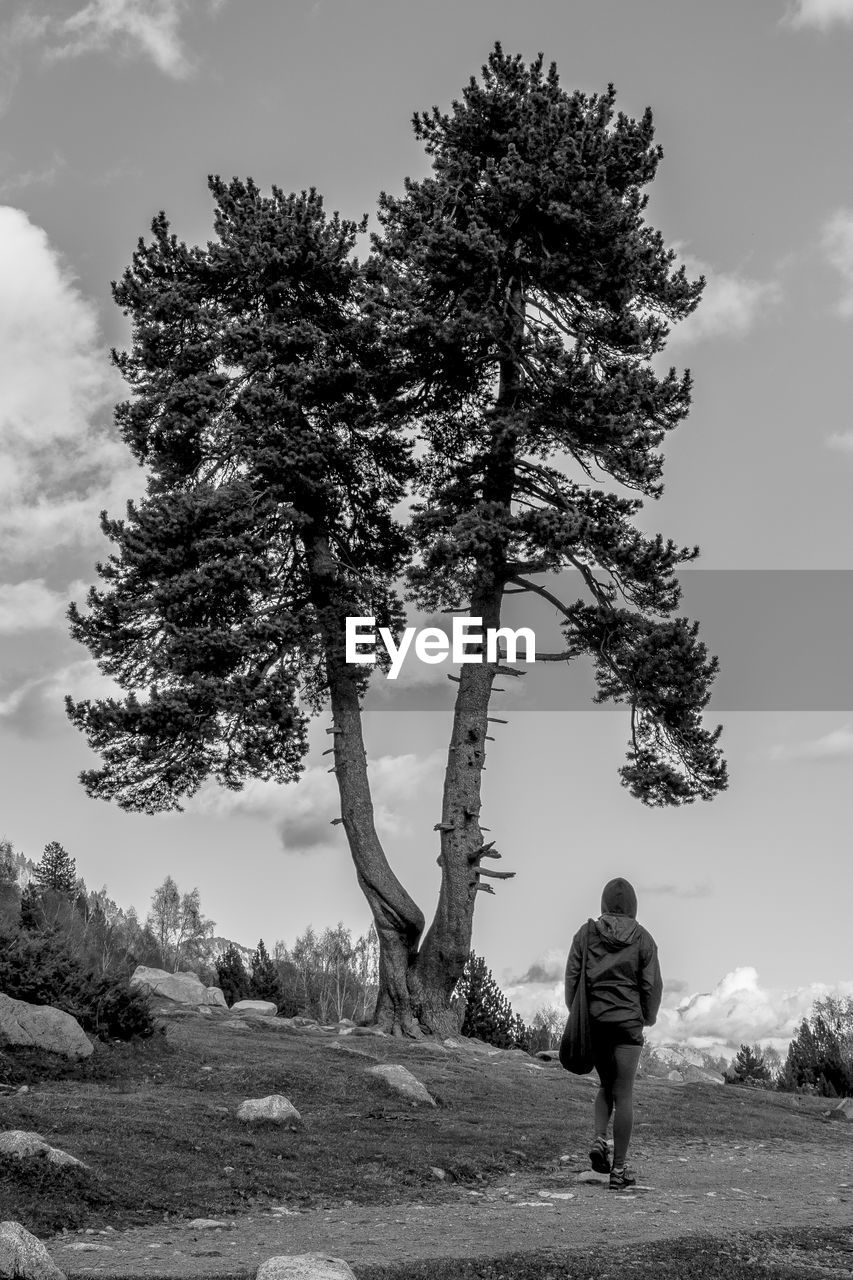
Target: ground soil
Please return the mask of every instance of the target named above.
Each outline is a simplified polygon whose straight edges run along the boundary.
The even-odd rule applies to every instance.
[[[37,1229],[63,1272],[72,1277],[217,1277],[250,1275],[261,1261],[277,1254],[320,1252],[348,1259],[358,1275],[491,1276],[606,1276],[605,1259],[627,1249],[619,1274],[670,1276],[853,1276],[853,1123],[830,1119],[828,1100],[709,1085],[639,1079],[632,1158],[639,1178],[636,1192],[612,1194],[601,1182],[585,1180],[594,1078],[576,1078],[522,1055],[312,1032],[286,1035],[259,1022],[240,1035],[206,1023],[181,1020],[158,1045],[101,1056],[100,1065],[32,1082],[29,1093],[0,1099],[2,1127],[32,1129],[99,1170],[94,1180],[37,1186],[0,1181],[0,1217],[14,1217]],[[305,1123],[299,1131],[246,1129],[233,1116],[241,1097],[282,1091],[301,1109]],[[363,1070],[374,1061],[403,1063],[439,1100],[436,1108],[409,1106]],[[665,1263],[678,1245],[695,1259],[671,1271]],[[220,1226],[192,1226],[198,1216],[217,1220]],[[567,1271],[569,1257],[584,1260],[580,1271]]]

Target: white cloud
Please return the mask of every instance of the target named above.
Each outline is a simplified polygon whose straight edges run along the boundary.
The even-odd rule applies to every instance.
[[[31,559],[54,552],[59,545],[94,544],[100,537],[97,520],[99,510],[121,508],[126,498],[141,489],[141,474],[124,446],[107,434],[108,404],[122,395],[122,385],[111,367],[100,337],[96,307],[81,292],[43,230],[30,222],[24,211],[0,205],[0,384],[4,388],[0,409],[0,561]]]
[[[305,769],[298,783],[285,786],[272,782],[249,781],[240,792],[228,791],[213,783],[206,783],[186,807],[219,816],[238,815],[254,817],[276,825],[286,852],[306,853],[336,846],[338,838],[331,823],[341,810],[336,781],[323,765]],[[396,837],[407,830],[406,815],[412,796],[433,780],[446,759],[441,751],[425,757],[410,754],[377,757],[368,762],[376,825],[381,837]]]
[[[853,757],[853,727],[846,725],[818,738],[787,746],[779,745],[772,748],[770,753],[771,759],[779,761],[802,760],[823,760]]]
[[[837,314],[846,319],[853,317],[853,210],[839,209],[824,224],[821,239],[821,245],[825,258],[841,277],[842,295],[836,307]]]
[[[656,1025],[647,1034],[654,1043],[673,1043],[728,1056],[743,1043],[763,1042],[784,1051],[803,1018],[809,1015],[815,1000],[829,994],[853,995],[853,979],[832,984],[815,983],[785,991],[762,987],[755,967],[744,966],[727,973],[710,992],[695,994],[682,999],[676,1008],[662,1008]]]
[[[71,598],[84,596],[88,585],[79,581],[73,583],[64,591],[57,591],[47,587],[42,578],[23,580],[14,584],[0,582],[0,634],[7,635],[51,627],[60,622],[64,616]]]
[[[673,882],[660,882],[637,885],[637,891],[642,897],[646,894],[690,899],[710,896],[713,892],[713,887],[709,881],[695,881],[690,883],[684,884]]]
[[[784,23],[795,28],[812,27],[824,30],[837,23],[844,24],[853,23],[853,0],[794,0],[794,5],[785,16]]]
[[[753,328],[781,300],[781,292],[777,283],[760,281],[739,273],[718,271],[690,253],[678,252],[690,280],[704,274],[706,285],[697,310],[685,320],[675,325],[668,340],[669,346],[675,343],[686,344],[717,337],[741,338]]]
[[[6,726],[28,737],[38,737],[55,733],[57,720],[65,721],[64,704],[65,695],[71,693],[76,700],[114,696],[120,693],[112,680],[102,674],[92,659],[83,659],[44,675],[28,679],[5,690],[0,685],[0,720],[5,721]]]
[[[838,452],[853,454],[853,429],[845,432],[836,432],[831,434],[826,440],[827,447]]]
[[[151,60],[160,71],[174,78],[185,78],[193,69],[181,37],[181,24],[184,16],[191,8],[189,0],[91,0],[68,18],[52,26],[52,42],[47,52],[52,58],[72,57],[91,52],[105,52],[115,50],[126,55],[140,55]],[[217,0],[207,8],[220,7]]]

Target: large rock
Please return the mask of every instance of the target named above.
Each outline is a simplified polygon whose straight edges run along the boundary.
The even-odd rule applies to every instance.
[[[0,1134],[0,1155],[18,1159],[33,1157],[43,1158],[53,1165],[86,1167],[83,1162],[63,1151],[50,1145],[37,1133],[19,1130],[8,1130]]]
[[[216,1006],[227,1008],[227,1002],[221,988],[204,986],[197,974],[187,971],[173,973],[160,969],[144,966],[137,966],[130,980],[130,985],[147,993],[155,998],[193,1007]]]
[[[289,1100],[282,1095],[271,1095],[263,1098],[243,1100],[237,1111],[237,1118],[250,1123],[262,1122],[281,1124],[301,1124],[301,1115]]]
[[[839,1102],[837,1106],[833,1108],[831,1114],[833,1118],[840,1120],[853,1121],[853,1098],[849,1097]]]
[[[273,1002],[269,1001],[245,999],[235,1002],[231,1007],[232,1012],[254,1013],[264,1015],[277,1015],[277,1005]]]
[[[12,1221],[2,1221],[0,1225],[0,1277],[24,1280],[65,1280],[64,1275],[54,1263],[44,1245],[21,1225]]]
[[[77,1020],[71,1015],[51,1006],[31,1004],[0,994],[0,1045],[17,1045],[36,1048],[71,1059],[81,1059],[92,1055],[93,1047]]]
[[[256,1274],[256,1280],[355,1280],[355,1276],[349,1265],[345,1260],[321,1254],[302,1254],[271,1257],[260,1265]]]
[[[435,1106],[435,1101],[422,1083],[404,1066],[397,1064],[380,1064],[366,1069],[366,1073],[383,1079],[392,1090],[413,1102],[424,1103]]]

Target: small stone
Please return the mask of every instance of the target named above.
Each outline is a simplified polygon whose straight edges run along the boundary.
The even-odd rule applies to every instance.
[[[591,1170],[587,1170],[580,1173],[576,1176],[577,1183],[592,1184],[602,1184],[609,1181],[608,1175],[600,1173]]]
[[[321,1254],[303,1254],[272,1257],[261,1264],[256,1274],[256,1280],[355,1280],[355,1276],[349,1265],[345,1260]]]
[[[232,1166],[223,1166],[223,1173],[230,1174],[235,1172],[235,1168]]]
[[[188,1223],[188,1227],[195,1230],[209,1230],[226,1228],[229,1224],[224,1221],[205,1218],[197,1218],[192,1220]]]
[[[398,1064],[380,1064],[367,1068],[367,1073],[383,1079],[389,1087],[402,1096],[414,1102],[428,1104],[432,1106],[436,1105],[435,1101],[422,1083],[406,1068]]]
[[[243,1100],[237,1111],[237,1118],[250,1123],[267,1122],[281,1124],[301,1124],[301,1115],[289,1100],[282,1095],[271,1095],[263,1098]]]
[[[445,1180],[447,1176],[446,1172],[443,1168],[437,1167],[431,1167],[430,1171],[435,1178],[439,1180]]]

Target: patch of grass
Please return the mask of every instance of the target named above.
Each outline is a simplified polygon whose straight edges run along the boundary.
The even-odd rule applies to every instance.
[[[623,1280],[741,1280],[826,1280],[827,1275],[843,1275],[853,1260],[853,1231],[801,1229],[787,1232],[764,1232],[754,1235],[738,1235],[724,1239],[697,1236],[661,1242],[566,1252],[537,1251],[487,1260],[436,1259],[423,1262],[408,1261],[398,1266],[354,1266],[357,1280]]]
[[[474,1189],[515,1172],[554,1174],[564,1151],[583,1157],[595,1090],[557,1068],[534,1071],[523,1058],[502,1059],[499,1066],[474,1054],[441,1052],[427,1046],[381,1038],[355,1037],[341,1050],[338,1038],[299,1034],[279,1025],[249,1021],[245,1032],[227,1031],[218,1019],[175,1018],[164,1033],[138,1043],[99,1045],[90,1059],[69,1065],[52,1056],[10,1051],[3,1057],[0,1080],[29,1086],[30,1092],[0,1097],[0,1125],[32,1131],[91,1166],[89,1178],[59,1177],[28,1162],[8,1162],[0,1171],[0,1199],[5,1213],[42,1235],[68,1226],[115,1227],[152,1224],[163,1218],[239,1214],[273,1203],[297,1207],[458,1201],[459,1185]],[[703,1086],[669,1087],[641,1081],[636,1092],[637,1151],[670,1142],[761,1141],[814,1141],[826,1100],[793,1100],[751,1090],[747,1107],[740,1091]],[[285,1094],[303,1115],[300,1128],[245,1125],[234,1114],[243,1098]],[[441,1105],[410,1106],[364,1069],[374,1062],[401,1061],[419,1077]],[[828,1124],[819,1131],[826,1143],[842,1140],[837,1127]],[[444,1180],[436,1179],[432,1167],[446,1171]]]

